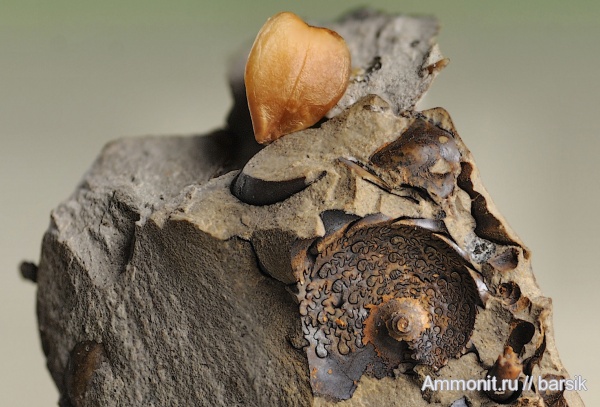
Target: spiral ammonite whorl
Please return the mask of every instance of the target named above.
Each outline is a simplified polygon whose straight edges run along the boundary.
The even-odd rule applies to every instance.
[[[379,378],[391,374],[401,363],[424,364],[440,369],[450,357],[457,357],[465,347],[473,329],[479,297],[476,285],[468,269],[468,264],[446,241],[433,231],[420,227],[374,217],[368,217],[346,225],[322,238],[296,244],[293,264],[298,280],[298,295],[304,335],[308,342],[307,353],[313,390],[317,394],[340,399],[350,398],[357,382],[365,372]]]
[[[419,300],[411,298],[394,298],[378,306],[378,313],[370,313],[373,316],[371,324],[366,323],[366,327],[373,335],[377,330],[382,329],[384,323],[387,330],[387,334],[397,341],[404,341],[411,342],[419,338],[426,328],[431,326],[429,314]],[[380,321],[375,322],[376,318]],[[374,317],[378,314],[378,318]]]

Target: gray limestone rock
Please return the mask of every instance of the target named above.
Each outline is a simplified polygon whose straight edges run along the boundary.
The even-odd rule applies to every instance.
[[[443,58],[435,41],[439,28],[438,21],[432,17],[393,16],[367,9],[360,9],[345,16],[338,22],[328,26],[346,39],[351,53],[353,71],[347,92],[327,116],[333,117],[369,94],[376,94],[388,102],[396,114],[403,110],[411,110],[429,87],[435,77],[446,65],[448,61]]]
[[[420,391],[428,377],[476,379],[484,377],[505,347],[510,345],[523,365],[523,373],[549,377],[567,377],[553,342],[550,300],[542,296],[531,270],[528,250],[507,225],[482,186],[472,157],[443,109],[415,113],[412,108],[438,71],[431,63],[441,60],[432,41],[438,26],[434,20],[356,12],[334,26],[347,39],[359,70],[373,62],[372,41],[378,42],[382,65],[372,79],[355,80],[334,117],[315,128],[287,135],[261,150],[250,140],[239,80],[231,82],[237,99],[226,129],[207,136],[129,138],[108,144],[71,197],[53,210],[37,272],[39,329],[50,372],[62,395],[61,406],[185,405],[232,406],[496,405],[485,393],[474,391]],[[454,254],[453,260],[439,258],[439,268],[451,263],[460,267],[469,284],[451,286],[439,312],[446,323],[428,314],[427,335],[437,327],[448,335],[435,347],[463,334],[446,359],[423,351],[422,361],[396,354],[401,362],[390,366],[384,330],[368,331],[371,316],[401,291],[386,284],[408,276],[414,283],[428,262],[418,257],[412,269],[399,269],[374,285],[366,283],[393,260],[370,267],[369,227],[384,236],[390,229],[414,230]],[[314,260],[330,250],[344,256],[354,250],[331,243],[334,236],[348,237],[364,231],[366,247],[358,251],[365,264],[315,271]],[[582,405],[575,392],[541,394],[534,389],[523,392],[517,405]],[[456,323],[453,295],[464,288],[472,324]],[[385,84],[387,61],[396,60],[403,79]],[[332,276],[353,273],[368,264],[343,291]],[[424,295],[411,301],[428,301],[418,282],[413,288]],[[457,325],[470,332],[450,333]]]
[[[38,294],[39,327],[50,371],[64,398],[63,405],[198,405],[228,405],[247,403],[251,405],[274,405],[279,400],[290,405],[309,405],[311,397],[307,384],[307,371],[301,354],[292,348],[288,340],[298,329],[296,309],[283,285],[261,274],[249,242],[236,237],[224,241],[208,235],[187,222],[174,221],[164,225],[154,214],[170,211],[189,185],[206,181],[221,170],[224,153],[215,154],[214,148],[223,134],[201,137],[136,138],[111,143],[106,147],[73,196],[52,213],[52,223],[44,238]],[[74,348],[91,341],[102,349],[102,358],[75,358]],[[72,382],[86,368],[94,371],[83,385]]]

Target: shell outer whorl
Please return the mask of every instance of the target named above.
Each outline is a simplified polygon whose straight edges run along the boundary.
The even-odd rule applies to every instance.
[[[370,163],[375,173],[389,186],[396,187],[405,184],[424,189],[431,195],[441,198],[446,198],[453,192],[457,177],[461,170],[460,161],[460,153],[455,140],[450,133],[423,119],[417,118],[399,138],[376,151],[370,158]]]
[[[296,249],[293,264],[298,282],[298,297],[304,335],[309,344],[306,350],[311,374],[311,384],[315,393],[338,399],[351,398],[356,382],[366,372],[380,378],[393,373],[400,363],[425,364],[437,369],[444,365],[450,357],[458,357],[469,339],[474,326],[478,297],[476,285],[469,273],[466,263],[454,249],[432,231],[417,226],[367,217],[312,242],[304,242],[302,247]],[[389,320],[407,317],[408,330],[416,328],[417,332],[400,333],[389,331],[394,329]]]

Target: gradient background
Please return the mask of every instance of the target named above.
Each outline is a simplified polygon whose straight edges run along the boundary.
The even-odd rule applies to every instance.
[[[38,261],[41,238],[48,224],[50,210],[71,193],[104,144],[114,138],[132,135],[205,133],[222,125],[231,101],[225,77],[227,59],[246,42],[251,41],[267,17],[279,11],[289,10],[309,19],[327,21],[365,1],[138,1],[51,1],[3,0],[0,4],[0,352],[0,406],[54,406],[59,396],[46,369],[35,325],[35,285],[20,279],[16,269],[22,259]],[[382,1],[369,2],[372,6],[386,11],[435,14],[443,23],[439,39],[443,53],[452,62],[438,78],[420,108],[443,106],[450,112],[461,135],[474,154],[487,189],[511,225],[533,251],[533,268],[543,292],[554,299],[555,334],[561,358],[571,375],[584,375],[590,391],[580,394],[588,406],[600,405],[598,351],[600,297],[597,258],[600,249],[598,203],[600,198],[599,79],[600,1]]]

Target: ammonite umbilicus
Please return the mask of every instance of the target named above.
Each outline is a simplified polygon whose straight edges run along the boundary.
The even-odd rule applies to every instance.
[[[304,335],[308,342],[307,352],[313,393],[339,399],[351,398],[357,382],[365,372],[379,378],[388,375],[402,363],[425,364],[437,369],[444,365],[449,358],[457,357],[465,347],[473,329],[479,297],[476,285],[468,269],[468,264],[453,247],[447,238],[431,230],[401,221],[386,220],[379,216],[373,216],[340,225],[321,238],[296,244],[293,264],[298,282],[300,308]]]

